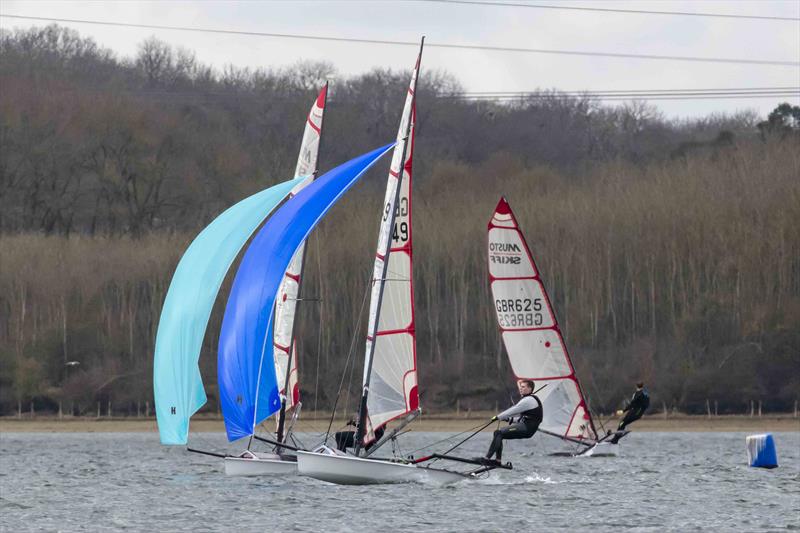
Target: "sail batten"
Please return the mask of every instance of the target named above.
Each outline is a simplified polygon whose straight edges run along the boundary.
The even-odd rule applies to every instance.
[[[568,438],[597,440],[597,433],[558,324],[555,312],[527,243],[506,200],[502,197],[488,225],[488,250],[489,277],[497,320],[513,372],[518,379],[529,379],[547,382],[539,394],[543,403],[544,415],[541,427],[545,432]]]

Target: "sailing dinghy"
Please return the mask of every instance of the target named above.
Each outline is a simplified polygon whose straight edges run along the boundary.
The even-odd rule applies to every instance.
[[[290,434],[286,431],[286,416],[295,407],[293,422],[298,417],[300,408],[296,350],[294,342],[294,326],[301,285],[306,243],[302,243],[285,272],[275,306],[275,323],[273,345],[275,373],[280,389],[281,407],[277,414],[276,442],[283,445]],[[326,84],[321,90],[308,115],[295,172],[295,178],[304,178],[290,192],[289,199],[296,195],[316,178],[318,170],[318,155],[321,138],[328,85]],[[296,463],[293,456],[284,454],[277,446],[273,454],[251,450],[252,439],[247,448],[238,456],[227,456],[224,460],[226,474],[235,476],[296,473]]]
[[[273,214],[256,235],[245,253],[236,275],[226,307],[219,339],[218,364],[218,384],[227,437],[230,442],[253,437],[257,426],[267,418],[280,410],[281,402],[272,347],[275,301],[287,270],[299,248],[316,225],[343,194],[382,156],[392,148],[393,143],[358,157],[333,169],[309,184],[286,202]],[[257,464],[263,473],[274,466],[277,473],[287,470],[294,471],[295,464],[292,456],[277,453],[278,457],[264,456],[260,460],[252,458],[228,462],[237,473],[246,468],[243,464],[247,461]],[[279,442],[279,449],[294,450],[293,446]]]
[[[578,445],[584,448],[579,453],[567,455],[596,456],[602,454],[614,454],[615,447],[605,441],[610,435],[599,438],[595,424],[573,366],[551,302],[529,248],[510,206],[505,198],[501,198],[488,225],[488,272],[497,320],[512,370],[517,379],[532,379],[540,389],[537,395],[543,403],[543,419],[538,431]]]
[[[358,485],[408,482],[412,481],[445,484],[467,479],[493,468],[474,461],[433,455],[416,461],[399,459],[377,459],[369,456],[420,414],[417,380],[416,344],[412,263],[411,182],[415,124],[415,94],[421,55],[420,51],[408,90],[389,173],[373,271],[368,331],[366,342],[363,384],[355,441],[354,456],[323,446],[314,451],[297,451],[299,474],[334,483]],[[426,466],[420,463],[436,459],[451,459],[476,466],[471,472],[460,472]],[[375,430],[395,420],[401,420],[399,425],[375,442]]]

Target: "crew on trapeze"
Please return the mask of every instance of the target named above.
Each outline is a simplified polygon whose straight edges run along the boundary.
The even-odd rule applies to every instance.
[[[624,415],[618,426],[616,434],[610,442],[615,445],[624,434],[623,432],[628,425],[641,418],[649,406],[650,400],[649,395],[642,382],[636,383],[636,390],[627,406],[622,410],[617,412],[618,415]]]
[[[493,417],[491,421],[501,420],[514,422],[508,426],[495,431],[490,447],[483,461],[500,463],[502,460],[503,440],[524,439],[532,437],[536,432],[543,419],[543,409],[541,400],[534,393],[534,381],[523,379],[517,382],[518,390],[521,398],[517,404]],[[497,460],[492,460],[495,455]]]

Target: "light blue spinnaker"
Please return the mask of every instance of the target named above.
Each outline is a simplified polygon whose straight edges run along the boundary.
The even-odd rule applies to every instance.
[[[225,311],[219,340],[218,375],[220,398],[228,439],[233,441],[253,434],[255,426],[281,408],[273,358],[273,310],[277,292],[286,270],[295,252],[332,205],[354,184],[373,163],[393,147],[393,143],[346,162],[318,178],[285,203],[267,222],[257,234],[246,251],[235,278]]]
[[[154,359],[154,390],[156,414],[161,442],[166,445],[183,445],[187,443],[189,418],[207,402],[198,363],[202,342],[213,305],[221,284],[231,264],[245,243],[259,225],[305,176],[279,184],[244,199],[222,213],[194,239],[179,262],[167,293],[158,327]]]

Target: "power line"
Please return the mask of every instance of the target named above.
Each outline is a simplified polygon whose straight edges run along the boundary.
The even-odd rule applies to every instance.
[[[780,21],[800,21],[800,18],[790,17],[713,13],[693,12],[636,10],[588,7],[564,6],[534,4],[530,4],[507,2],[494,2],[474,0],[411,0],[411,1],[435,3],[472,5],[489,6],[530,8],[541,9],[617,13],[656,15],[685,16],[743,19],[765,20]]]
[[[800,67],[800,61],[781,61],[727,58],[621,53],[576,51],[515,47],[503,47],[425,42],[427,48],[435,48],[502,52],[533,53],[559,55],[637,59],[715,63]],[[90,20],[0,14],[0,17],[70,23],[167,30],[278,38],[353,43],[418,47],[419,43],[415,41],[402,41],[352,38],[295,34],[274,33],[187,27],[113,22]]]
[[[772,99],[800,97],[800,87],[775,87],[770,88],[718,89],[678,89],[583,91],[565,91],[554,90],[522,92],[503,91],[467,92],[434,95],[436,99],[475,102],[504,102],[545,100],[549,98],[590,99],[602,101],[663,100],[711,100],[734,99]],[[178,103],[211,104],[225,103],[226,98],[235,96],[235,100],[263,100],[263,95],[246,92],[233,92],[200,90],[196,91],[144,90],[113,90],[112,95],[156,101]],[[54,92],[76,94],[81,93],[104,94],[109,91],[78,89],[56,89]],[[291,97],[284,95],[270,95],[269,102],[285,102],[292,101]],[[330,101],[335,103],[336,97],[335,91],[331,96]]]

